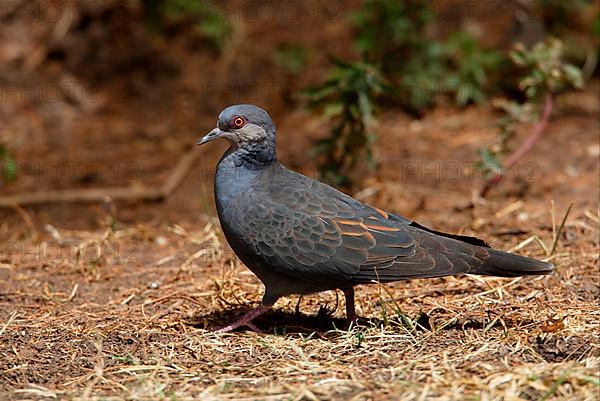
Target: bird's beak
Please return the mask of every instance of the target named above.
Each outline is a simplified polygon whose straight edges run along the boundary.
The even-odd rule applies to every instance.
[[[217,127],[211,131],[202,138],[197,142],[197,145],[202,145],[206,143],[216,139],[220,137],[222,133],[222,131]]]

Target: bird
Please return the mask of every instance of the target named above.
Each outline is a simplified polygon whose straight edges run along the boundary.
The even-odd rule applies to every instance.
[[[324,183],[288,169],[279,162],[276,153],[276,128],[272,118],[265,110],[254,105],[241,104],[227,107],[218,116],[216,127],[197,142],[199,146],[220,138],[227,140],[230,145],[218,162],[214,183],[215,202],[219,221],[226,240],[240,260],[259,278],[265,288],[261,304],[233,322],[215,330],[222,333],[245,327],[260,332],[252,320],[271,309],[279,298],[295,294],[301,295],[330,290],[342,290],[346,301],[346,316],[348,323],[356,320],[354,289],[355,285],[468,274],[504,277],[551,274],[554,268],[553,264],[493,249],[484,240],[474,237],[446,233],[428,228],[406,218],[363,203]]]

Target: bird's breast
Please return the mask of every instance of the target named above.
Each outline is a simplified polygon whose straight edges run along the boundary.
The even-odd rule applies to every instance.
[[[235,157],[224,157],[219,163],[216,171],[214,193],[215,191],[215,201],[219,217],[221,224],[228,223],[231,227],[235,222],[240,220],[240,214],[245,213],[240,207],[247,204],[251,194],[261,190],[265,181],[269,180],[269,172],[264,169],[257,169],[239,162]]]

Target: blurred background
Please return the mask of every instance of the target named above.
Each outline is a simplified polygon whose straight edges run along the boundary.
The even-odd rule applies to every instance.
[[[598,51],[600,24],[597,1],[385,1],[194,1],[190,0],[72,1],[3,0],[0,4],[0,152],[3,225],[22,222],[22,213],[15,213],[15,203],[41,222],[57,221],[70,227],[93,227],[104,212],[119,203],[119,218],[128,222],[149,218],[178,220],[213,214],[211,184],[213,168],[226,143],[195,150],[195,140],[213,127],[218,113],[229,104],[254,103],[268,110],[277,122],[279,159],[288,166],[331,183],[364,200],[409,216],[455,208],[469,220],[470,210],[482,200],[512,197],[536,202],[545,209],[551,199],[584,208],[597,208],[599,140],[598,123]],[[177,166],[184,158],[182,176],[173,178]],[[173,181],[168,194],[163,191],[170,177]]]

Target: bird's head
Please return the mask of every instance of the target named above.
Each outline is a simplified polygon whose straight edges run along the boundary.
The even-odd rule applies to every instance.
[[[221,112],[217,121],[217,127],[215,128],[198,141],[198,146],[219,138],[227,139],[235,149],[246,153],[259,159],[275,159],[275,126],[269,114],[258,106],[241,104],[228,107]]]

